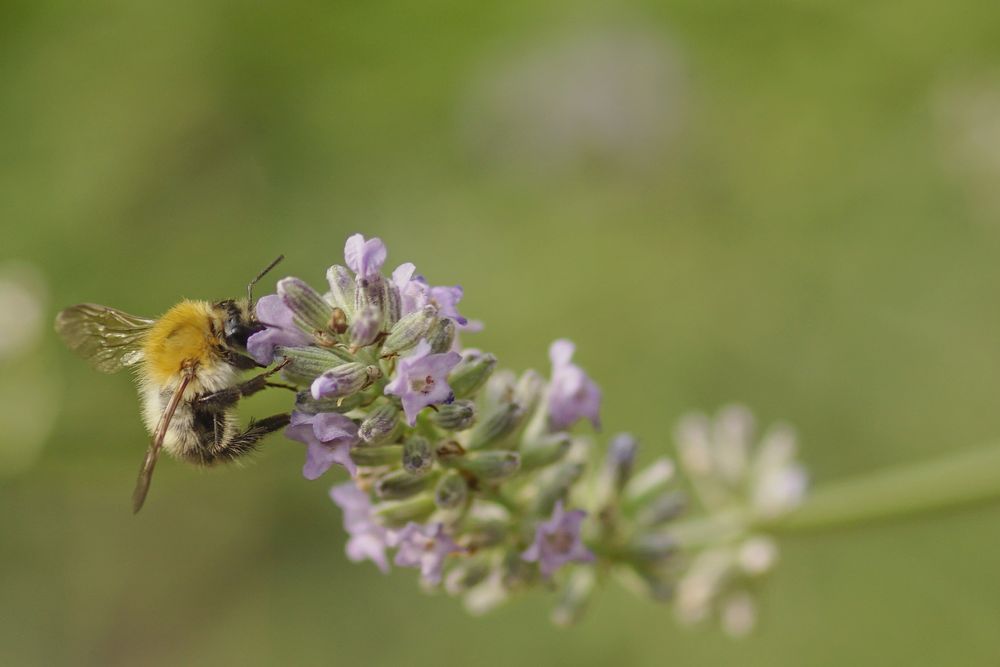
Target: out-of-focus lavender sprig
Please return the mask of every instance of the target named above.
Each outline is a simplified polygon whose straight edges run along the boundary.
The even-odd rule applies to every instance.
[[[328,290],[321,292],[296,277],[278,281],[276,294],[260,298],[256,314],[266,328],[249,339],[247,349],[261,363],[287,359],[281,375],[299,389],[286,437],[306,444],[305,478],[315,479],[339,465],[352,479],[332,487],[331,497],[343,512],[350,560],[371,560],[385,573],[391,566],[419,568],[423,585],[462,597],[470,612],[481,613],[535,587],[558,592],[552,620],[564,625],[580,618],[599,580],[613,573],[656,600],[674,600],[682,620],[700,620],[718,603],[724,626],[737,635],[752,624],[755,611],[744,580],[769,569],[777,551],[766,537],[752,534],[752,521],[731,521],[734,510],[774,517],[795,504],[804,491],[804,476],[792,463],[788,432],[774,432],[751,456],[742,413],[727,411],[711,427],[700,416],[687,419],[680,430],[680,460],[705,517],[723,516],[728,529],[703,542],[691,541],[677,520],[692,506],[670,460],[664,457],[637,471],[638,442],[627,433],[613,437],[603,462],[596,463],[593,442],[571,430],[583,420],[600,427],[601,390],[574,360],[575,346],[568,340],[555,340],[549,351],[552,367],[548,379],[533,370],[519,374],[498,367],[494,355],[460,345],[458,334],[482,328],[459,313],[460,286],[434,287],[407,262],[386,276],[381,272],[389,253],[380,239],[353,235],[347,240],[342,264],[327,270]]]

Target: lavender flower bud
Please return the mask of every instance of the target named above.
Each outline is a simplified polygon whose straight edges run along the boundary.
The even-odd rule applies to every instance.
[[[402,430],[402,424],[399,418],[400,411],[393,403],[385,403],[371,411],[359,427],[358,434],[362,441],[368,445],[377,445],[395,440]]]
[[[382,346],[382,356],[387,357],[411,349],[430,332],[437,320],[437,309],[433,306],[429,305],[400,319],[393,327]]]
[[[441,442],[436,446],[435,451],[436,457],[441,461],[446,462],[460,456],[465,455],[465,450],[457,441],[451,440],[446,440]]]
[[[574,624],[581,619],[592,596],[596,583],[596,574],[593,567],[576,567],[570,574],[561,592],[556,606],[551,613],[551,621],[559,626],[566,627]]]
[[[456,336],[456,326],[453,320],[449,318],[440,318],[427,337],[431,347],[432,353],[443,353],[451,350]]]
[[[433,450],[429,441],[424,437],[417,435],[413,435],[405,442],[402,453],[402,460],[404,468],[411,474],[418,475],[426,473],[433,465],[435,460]]]
[[[504,451],[487,451],[485,452],[475,452],[457,458],[450,462],[460,469],[467,472],[482,481],[489,482],[494,482],[502,480],[516,473],[520,465],[520,458],[517,453]]]
[[[678,550],[678,541],[672,534],[661,532],[654,533],[641,533],[632,539],[625,549],[629,557],[636,560],[651,562],[659,562],[675,554]]]
[[[317,399],[335,397],[348,396],[363,389],[382,376],[382,371],[376,366],[368,365],[358,362],[353,362],[340,365],[324,372],[312,382],[311,389],[313,397]]]
[[[435,506],[432,494],[428,492],[400,500],[389,500],[378,503],[372,507],[372,516],[381,524],[390,527],[401,527],[410,522],[422,522],[434,511]]]
[[[353,274],[350,270],[342,266],[334,265],[327,270],[327,279],[330,286],[330,292],[326,295],[333,305],[340,308],[350,317],[354,311],[356,286]]]
[[[317,414],[326,412],[347,413],[372,400],[365,392],[358,393],[337,399],[318,399],[313,398],[310,391],[305,391],[297,393],[296,404],[296,410],[308,414]]]
[[[533,470],[547,466],[561,459],[568,451],[571,445],[571,441],[568,433],[563,432],[523,442],[519,450],[522,458],[522,470]]]
[[[626,484],[622,496],[622,509],[626,512],[631,514],[666,491],[674,476],[675,469],[673,464],[669,459],[661,458],[634,477]]]
[[[486,382],[495,369],[497,362],[496,356],[489,354],[485,354],[475,351],[469,351],[464,354],[462,359],[448,377],[448,383],[457,398],[468,398],[474,395]]]
[[[638,442],[631,434],[623,433],[615,436],[609,445],[608,451],[602,468],[598,477],[595,493],[598,505],[606,505],[615,501],[630,478],[638,446]]]
[[[383,307],[383,321],[386,327],[391,328],[398,322],[402,315],[402,309],[401,296],[397,286],[390,281],[387,281],[384,286],[385,291]]]
[[[376,496],[382,499],[400,499],[409,497],[431,487],[438,478],[438,472],[424,475],[415,475],[406,470],[399,469],[381,476],[376,482],[374,488]]]
[[[376,273],[367,277],[358,276],[356,283],[356,287],[354,305],[355,312],[359,312],[369,307],[384,313],[385,302],[386,298],[385,287],[386,284],[382,277]]]
[[[526,414],[533,412],[539,403],[545,388],[545,381],[535,370],[526,370],[519,378],[514,388],[513,397],[515,402],[521,405]]]
[[[283,376],[295,384],[308,384],[326,371],[355,360],[352,356],[336,348],[324,348],[312,346],[308,347],[275,347],[275,354],[292,361],[282,369]]]
[[[537,494],[533,507],[533,512],[538,515],[547,515],[551,514],[557,503],[566,497],[570,488],[582,475],[585,467],[582,463],[570,462],[565,462],[541,472],[533,485],[537,488]]]
[[[293,314],[293,322],[301,329],[310,335],[330,331],[333,313],[333,307],[324,300],[322,296],[302,280],[290,276],[279,281],[277,285],[277,293],[285,304]]]
[[[638,440],[629,433],[622,433],[614,437],[610,444],[605,463],[605,468],[612,479],[614,488],[619,492],[630,479],[638,447]]]
[[[508,403],[502,405],[489,417],[475,427],[471,433],[467,447],[470,450],[479,450],[491,447],[502,447],[509,437],[516,431],[523,421],[525,414],[524,408],[519,403]]]
[[[688,504],[686,495],[680,491],[672,491],[659,496],[640,509],[636,515],[636,522],[642,526],[653,527],[674,520],[686,511]]]
[[[472,426],[475,422],[476,416],[475,404],[468,400],[457,400],[449,404],[440,406],[437,412],[432,415],[432,421],[441,428],[450,431],[457,432],[465,430]]]
[[[452,595],[458,595],[484,581],[491,571],[490,562],[486,557],[473,557],[464,559],[450,569],[444,580],[445,591]]]
[[[352,348],[357,349],[367,346],[374,342],[381,330],[382,318],[382,312],[370,307],[366,308],[358,312],[348,328],[348,336]]]
[[[382,446],[361,446],[352,448],[350,452],[351,458],[356,465],[366,467],[375,467],[389,465],[398,465],[402,459],[403,445],[384,445]]]
[[[435,489],[435,501],[438,506],[445,509],[452,509],[460,506],[465,502],[468,495],[468,487],[466,482],[460,473],[454,470],[449,470],[439,481]]]

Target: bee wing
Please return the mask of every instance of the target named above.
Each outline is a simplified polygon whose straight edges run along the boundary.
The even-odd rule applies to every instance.
[[[151,442],[143,462],[132,498],[133,504],[133,513],[137,513],[142,508],[150,486],[152,476],[159,452],[173,416],[183,397],[184,391],[193,377],[193,373],[188,372],[182,378],[177,388],[173,394],[158,422]]]
[[[142,341],[153,324],[153,320],[131,315],[109,307],[95,304],[80,304],[61,311],[56,317],[55,329],[73,352],[88,360],[95,369],[105,373],[115,373],[124,367],[133,365],[142,359]]]

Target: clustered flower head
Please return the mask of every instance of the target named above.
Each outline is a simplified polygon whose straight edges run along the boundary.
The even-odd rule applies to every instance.
[[[468,610],[481,614],[526,589],[541,588],[559,592],[552,619],[561,624],[574,622],[584,610],[601,574],[616,573],[659,601],[685,594],[684,578],[678,579],[679,543],[671,528],[690,504],[675,484],[673,463],[664,458],[636,471],[637,441],[626,433],[613,438],[602,464],[594,465],[592,441],[572,431],[581,421],[600,428],[601,390],[573,358],[576,347],[566,339],[551,344],[549,378],[531,370],[518,374],[498,367],[494,355],[459,344],[459,332],[471,333],[483,327],[460,314],[461,286],[433,286],[408,262],[383,275],[388,253],[381,239],[354,234],[344,245],[344,265],[331,265],[326,274],[328,289],[321,292],[296,277],[279,280],[275,294],[259,299],[255,315],[266,328],[250,337],[246,349],[262,365],[282,360],[281,376],[299,389],[286,437],[306,445],[303,476],[313,481],[339,466],[352,479],[334,485],[329,495],[342,512],[350,561],[370,560],[384,573],[394,566],[419,569],[423,585],[462,597]],[[796,479],[789,471],[787,451],[775,445],[762,447],[758,461],[741,463],[703,443],[682,461],[701,459],[696,488],[709,512],[729,503],[729,493],[750,493],[748,501],[761,515],[783,511],[794,501]],[[706,570],[695,558],[690,572]]]
[[[707,516],[716,518],[714,540],[689,550],[690,563],[678,583],[675,608],[681,621],[692,623],[705,620],[716,608],[724,630],[735,637],[752,631],[756,618],[756,607],[750,591],[753,581],[770,571],[778,559],[778,547],[772,539],[753,530],[755,524],[775,519],[796,509],[804,499],[807,487],[806,471],[795,459],[796,447],[795,434],[788,425],[773,425],[755,444],[755,426],[752,414],[743,406],[733,405],[722,408],[713,420],[701,414],[691,414],[681,420],[676,432],[679,459],[691,488]]]

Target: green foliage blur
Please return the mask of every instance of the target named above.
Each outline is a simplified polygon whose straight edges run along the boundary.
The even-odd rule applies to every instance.
[[[1000,435],[1000,6],[976,1],[626,2],[565,1],[328,3],[310,2],[56,2],[5,0],[0,5],[0,263],[25,268],[48,290],[40,339],[0,366],[0,665],[514,665],[995,665],[1000,645],[1000,508],[783,540],[782,561],[761,591],[761,625],[754,637],[734,643],[715,628],[677,628],[671,610],[607,585],[580,626],[560,631],[547,622],[551,596],[539,591],[484,618],[468,617],[457,600],[422,594],[412,570],[385,575],[345,560],[340,515],[325,495],[342,471],[310,483],[301,478],[302,447],[275,436],[245,468],[204,472],[162,460],[145,511],[133,518],[128,497],[147,441],[130,378],[99,375],[61,347],[48,322],[60,307],[89,300],[152,316],[180,299],[239,295],[250,277],[280,251],[288,256],[280,271],[320,284],[350,232],[381,236],[390,247],[389,267],[411,260],[435,283],[465,286],[464,312],[487,326],[465,343],[492,351],[509,367],[547,369],[546,346],[557,336],[577,341],[579,361],[604,388],[606,433],[629,429],[643,438],[645,459],[672,452],[671,429],[681,413],[744,400],[765,424],[783,418],[796,425],[815,482],[955,451]],[[263,416],[286,408],[286,394],[248,399],[243,414]],[[17,325],[19,312],[0,312],[0,329]]]

